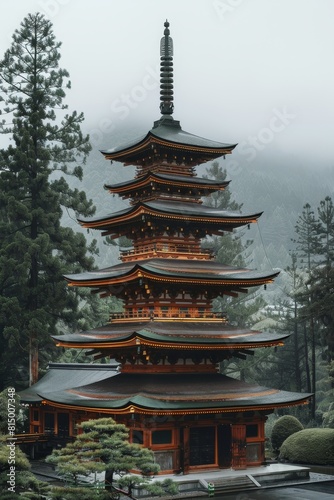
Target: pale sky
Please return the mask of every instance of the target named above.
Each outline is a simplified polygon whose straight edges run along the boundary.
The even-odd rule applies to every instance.
[[[334,164],[334,0],[60,0],[0,0],[0,58],[9,46],[13,32],[28,13],[41,12],[52,21],[57,40],[62,42],[60,65],[70,72],[73,89],[67,93],[66,101],[72,110],[83,111],[86,117],[85,127],[91,134],[93,145],[99,148],[113,147],[103,141],[107,131],[135,126],[146,132],[159,117],[159,46],[166,17],[170,23],[171,36],[174,42],[174,118],[179,120],[186,131],[222,142],[239,143],[239,153],[249,162],[264,151],[284,151],[300,159],[307,158],[314,161],[314,169]]]

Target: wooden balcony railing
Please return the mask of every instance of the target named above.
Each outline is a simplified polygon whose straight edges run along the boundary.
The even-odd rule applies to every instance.
[[[149,245],[142,246],[138,248],[132,248],[128,250],[121,250],[121,254],[120,258],[124,261],[125,260],[129,260],[135,258],[140,258],[144,256],[155,257],[155,256],[166,257],[170,256],[174,258],[199,259],[203,259],[207,260],[213,258],[212,251],[205,249],[197,250],[195,246],[189,245],[181,245],[159,244]]]
[[[227,323],[228,321],[226,314],[222,313],[206,312],[188,312],[181,309],[177,310],[173,309],[174,310],[160,311],[150,311],[144,310],[119,312],[115,312],[110,315],[110,322],[115,322],[122,321],[120,322],[135,321],[175,321],[180,320],[184,321],[207,322],[218,322]]]

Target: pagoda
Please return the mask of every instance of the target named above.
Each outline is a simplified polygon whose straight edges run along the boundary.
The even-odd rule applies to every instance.
[[[132,246],[121,251],[120,263],[96,271],[64,276],[70,286],[87,287],[102,297],[113,296],[123,301],[123,310],[117,314],[112,314],[107,325],[84,332],[54,337],[58,346],[85,349],[97,361],[108,356],[111,364],[50,364],[47,374],[36,384],[22,393],[22,400],[31,404],[30,433],[51,433],[63,438],[75,436],[77,424],[84,420],[108,415],[129,427],[131,440],[152,449],[163,473],[189,472],[200,469],[243,468],[264,463],[265,434],[264,425],[268,414],[279,408],[307,403],[310,395],[282,391],[235,379],[220,373],[220,362],[234,357],[243,359],[257,348],[280,346],[288,335],[268,333],[230,326],[225,316],[213,312],[212,300],[223,295],[236,297],[252,288],[271,284],[278,273],[273,271],[265,273],[215,262],[210,252],[202,249],[203,238],[224,233],[257,222],[261,212],[244,215],[207,206],[202,200],[210,194],[226,188],[228,183],[196,176],[196,166],[232,153],[236,145],[216,142],[185,132],[173,117],[173,45],[167,20],[160,46],[161,65],[160,106],[161,116],[147,134],[128,143],[101,152],[107,160],[136,166],[136,176],[129,181],[104,186],[111,192],[129,201],[128,208],[97,217],[78,220],[82,227],[101,231],[104,236],[114,239],[124,236],[132,241]]]

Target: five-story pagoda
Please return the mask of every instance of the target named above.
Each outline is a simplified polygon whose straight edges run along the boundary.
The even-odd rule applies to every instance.
[[[196,177],[195,166],[231,153],[235,145],[215,142],[185,132],[173,117],[173,47],[166,21],[160,50],[161,64],[160,118],[146,135],[130,143],[102,152],[106,159],[136,166],[136,177],[130,181],[106,186],[110,192],[129,200],[129,208],[100,217],[78,220],[83,227],[101,230],[103,235],[113,238],[125,236],[132,241],[132,248],[121,252],[121,263],[99,271],[65,276],[70,286],[89,287],[102,296],[112,295],[123,300],[123,313],[113,315],[107,325],[87,332],[55,337],[59,346],[85,349],[97,359],[109,356],[116,364],[65,365],[51,364],[47,375],[22,395],[22,399],[32,404],[32,431],[41,432],[49,430],[71,436],[75,434],[75,424],[83,420],[107,414],[131,428],[131,439],[153,449],[163,472],[191,471],[200,468],[230,467],[239,468],[264,463],[264,425],[267,415],[277,408],[305,403],[310,395],[285,392],[239,381],[219,373],[220,362],[231,357],[244,358],[256,348],[281,345],[286,335],[277,335],[229,326],[226,317],[212,313],[212,299],[223,295],[236,296],[252,287],[270,284],[278,273],[265,273],[224,265],[213,261],[211,253],[201,250],[201,241],[207,236],[222,235],[227,231],[256,222],[261,213],[242,215],[206,206],[201,199],[211,193],[225,188],[228,183]]]

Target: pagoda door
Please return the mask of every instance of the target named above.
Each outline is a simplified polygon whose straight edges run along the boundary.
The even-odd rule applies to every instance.
[[[231,425],[220,425],[218,428],[218,460],[219,466],[223,468],[227,468],[231,467],[231,446],[232,448],[231,439]]]
[[[67,413],[58,413],[58,437],[63,438],[65,438],[69,436],[69,414]]]
[[[196,427],[190,428],[189,439],[190,461],[189,459],[190,466],[196,467],[197,466],[210,465],[214,465],[216,462],[215,446],[216,442],[216,428],[213,426],[207,426],[203,427]]]
[[[246,468],[246,425],[232,425],[232,462],[231,464],[233,469],[242,469]]]

